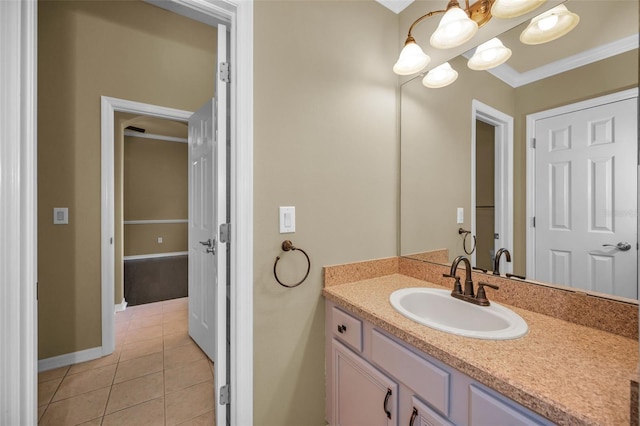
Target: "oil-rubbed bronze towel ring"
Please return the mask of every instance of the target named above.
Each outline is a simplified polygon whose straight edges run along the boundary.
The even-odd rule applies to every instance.
[[[303,283],[309,275],[310,269],[310,261],[309,257],[305,251],[299,248],[294,247],[290,240],[284,240],[281,246],[283,251],[287,252],[288,251],[293,251],[297,250],[303,253],[307,260],[308,265],[306,273],[304,277],[300,281],[295,284],[289,285],[282,282],[278,277],[276,268],[279,260],[280,260],[280,256],[277,256],[275,261],[273,270],[275,278],[279,284],[285,287],[290,288],[296,287]]]
[[[470,255],[475,251],[476,247],[476,237],[474,234],[473,239],[473,245],[470,251],[467,250],[466,244],[467,236],[471,234],[471,232],[462,228],[459,228],[458,233],[460,234],[464,234],[463,244],[463,248],[466,254]]]

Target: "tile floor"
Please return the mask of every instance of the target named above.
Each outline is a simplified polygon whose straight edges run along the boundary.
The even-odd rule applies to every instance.
[[[131,307],[116,314],[116,349],[113,354],[96,360],[39,373],[39,424],[60,426],[75,425],[161,426],[184,425],[215,425],[213,385],[213,365],[188,335],[187,298],[183,298]]]

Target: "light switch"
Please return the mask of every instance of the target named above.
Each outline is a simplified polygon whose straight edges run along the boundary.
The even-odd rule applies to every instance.
[[[291,233],[295,232],[295,207],[291,206],[281,206],[279,209],[279,215],[280,233]]]
[[[53,224],[68,224],[68,208],[54,208],[53,211]]]
[[[464,209],[462,208],[457,208],[457,224],[461,224],[464,223]]]

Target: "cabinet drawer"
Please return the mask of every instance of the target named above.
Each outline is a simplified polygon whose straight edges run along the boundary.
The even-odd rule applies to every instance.
[[[332,328],[334,335],[338,337],[342,341],[358,351],[362,353],[362,321],[350,315],[335,307],[332,308]]]
[[[551,425],[554,424],[512,401],[492,395],[480,388],[474,385],[470,385],[469,390],[469,396],[470,408],[469,415],[470,425],[482,426],[490,424],[497,425],[523,426],[540,425]]]
[[[447,417],[449,417],[450,374],[434,364],[419,356],[374,329],[372,335],[372,360],[400,382],[405,384],[423,399]]]

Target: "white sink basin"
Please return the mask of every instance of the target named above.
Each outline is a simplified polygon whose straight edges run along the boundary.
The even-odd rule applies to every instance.
[[[489,306],[480,306],[454,298],[448,290],[428,288],[406,288],[392,292],[390,299],[391,304],[397,311],[406,317],[424,325],[441,331],[472,338],[492,340],[501,340],[514,339],[524,336],[528,331],[528,327],[525,321],[517,314],[509,309],[494,302]]]

